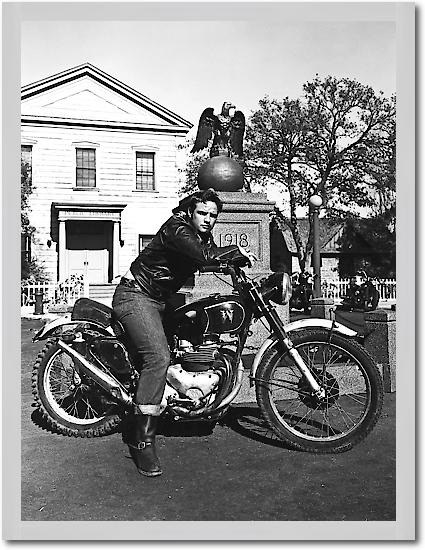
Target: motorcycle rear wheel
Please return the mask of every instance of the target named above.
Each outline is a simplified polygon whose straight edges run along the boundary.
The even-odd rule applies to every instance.
[[[117,406],[102,399],[102,392],[96,384],[76,370],[74,360],[59,347],[55,341],[51,339],[40,352],[34,366],[32,376],[32,386],[35,403],[42,415],[50,431],[72,437],[98,437],[114,433],[123,419],[117,412]]]
[[[276,435],[294,449],[314,453],[337,453],[347,451],[366,437],[374,427],[381,413],[383,398],[383,385],[381,375],[374,361],[367,351],[355,341],[333,334],[329,343],[329,332],[318,329],[300,331],[290,336],[293,344],[307,364],[318,382],[326,388],[326,397],[321,400],[312,394],[309,385],[289,354],[280,347],[273,346],[265,355],[256,375],[256,397],[264,419]]]

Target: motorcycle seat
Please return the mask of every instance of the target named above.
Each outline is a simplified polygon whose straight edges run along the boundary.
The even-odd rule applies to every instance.
[[[112,313],[112,309],[104,304],[88,298],[79,298],[75,303],[72,311],[71,318],[73,320],[77,320],[92,321],[106,328],[111,325]]]

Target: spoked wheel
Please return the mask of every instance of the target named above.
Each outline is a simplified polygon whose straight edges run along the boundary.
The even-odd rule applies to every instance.
[[[32,378],[33,392],[37,404],[51,430],[68,436],[81,437],[92,437],[106,435],[112,433],[121,421],[121,417],[117,413],[117,406],[107,399],[101,388],[78,370],[72,357],[65,353],[55,342],[51,340],[40,353],[35,364]]]
[[[256,375],[256,394],[258,403],[265,419],[278,437],[297,449],[315,453],[332,453],[347,451],[367,436],[377,422],[381,411],[383,398],[383,386],[381,376],[371,356],[357,342],[344,338],[337,334],[333,334],[329,343],[329,332],[320,330],[304,330],[290,336],[295,347],[324,391],[320,397],[314,394],[308,382],[299,370],[291,356],[278,345],[271,348],[265,355]]]

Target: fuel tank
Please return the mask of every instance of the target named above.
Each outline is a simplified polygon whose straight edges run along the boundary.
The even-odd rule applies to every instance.
[[[173,319],[175,326],[190,328],[199,335],[214,333],[212,334],[235,334],[241,331],[249,318],[249,314],[244,303],[239,295],[223,295],[215,294],[177,308],[173,313]]]

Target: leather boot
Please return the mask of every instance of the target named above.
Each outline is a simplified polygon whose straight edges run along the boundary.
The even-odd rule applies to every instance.
[[[136,414],[134,417],[134,423],[131,435],[127,441],[130,454],[133,459],[140,474],[151,477],[161,475],[162,472],[158,458],[156,454],[155,438],[159,416],[153,416],[141,414]]]

